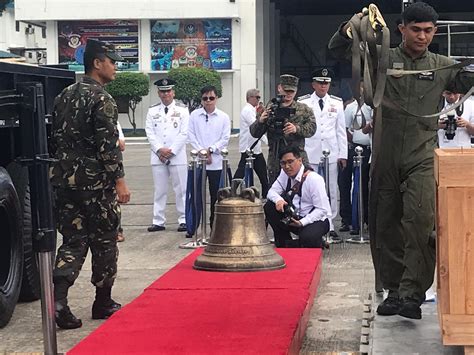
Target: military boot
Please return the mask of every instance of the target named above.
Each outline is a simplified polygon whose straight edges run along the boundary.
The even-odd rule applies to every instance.
[[[55,319],[57,326],[63,329],[74,329],[82,327],[82,321],[74,316],[71,311],[67,304],[67,299],[63,299],[55,302]]]
[[[92,319],[106,319],[116,312],[121,309],[121,304],[114,301],[111,297],[111,287],[109,288],[96,288],[96,298],[93,304],[92,309]]]
[[[406,318],[413,319],[421,319],[422,317],[421,307],[420,306],[420,302],[413,298],[409,297],[402,299],[400,310],[398,314]]]
[[[395,315],[399,314],[400,308],[400,300],[398,296],[391,295],[389,294],[387,298],[381,303],[378,305],[377,310],[377,314],[379,315],[386,316]]]

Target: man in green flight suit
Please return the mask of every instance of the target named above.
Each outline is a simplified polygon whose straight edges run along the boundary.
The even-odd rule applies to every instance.
[[[65,329],[72,329],[82,327],[82,321],[75,317],[68,306],[68,290],[77,278],[84,262],[89,248],[92,254],[92,282],[96,288],[96,296],[92,309],[92,319],[106,319],[122,307],[111,298],[111,291],[117,272],[117,260],[118,256],[117,237],[120,218],[120,208],[118,203],[127,203],[131,196],[125,181],[117,125],[118,112],[115,101],[104,89],[105,84],[115,79],[116,71],[116,62],[124,59],[114,51],[114,46],[102,42],[89,39],[84,52],[85,75],[80,81],[66,88],[56,97],[50,144],[50,152],[56,160],[51,167],[51,182],[55,190],[56,200],[56,210],[58,229],[63,237],[63,243],[58,251],[53,275],[56,317],[56,322],[59,327]]]
[[[390,49],[389,68],[408,70],[422,70],[419,74],[387,77],[381,116],[382,122],[376,122],[374,145],[377,141],[377,124],[381,124],[379,144],[374,146],[375,164],[372,168],[371,194],[369,211],[373,257],[376,270],[378,263],[383,288],[389,291],[388,297],[377,307],[378,315],[399,315],[413,319],[421,319],[421,305],[424,300],[425,292],[433,282],[435,263],[435,247],[430,237],[434,224],[435,198],[434,163],[434,150],[437,146],[437,117],[419,117],[436,113],[443,90],[451,83],[458,92],[467,92],[474,83],[474,73],[459,68],[433,71],[433,69],[454,63],[450,58],[432,53],[427,49],[437,29],[436,24],[438,15],[432,7],[420,1],[409,6],[402,14],[402,23],[399,27],[403,40],[398,47]],[[347,32],[349,24],[344,22],[330,41],[329,48],[336,57],[343,57],[350,53],[351,40]],[[387,101],[394,103],[387,107]]]
[[[263,134],[267,133],[269,148],[267,162],[269,185],[270,187],[278,176],[280,172],[279,154],[289,146],[297,146],[302,153],[303,163],[308,163],[308,159],[305,150],[304,152],[305,139],[314,135],[316,131],[316,121],[312,109],[306,105],[295,100],[299,79],[292,75],[285,74],[280,76],[280,82],[278,86],[279,104],[272,100],[261,114],[257,115],[257,120],[249,127],[251,135],[256,138],[260,138]],[[276,110],[275,106],[280,106]]]

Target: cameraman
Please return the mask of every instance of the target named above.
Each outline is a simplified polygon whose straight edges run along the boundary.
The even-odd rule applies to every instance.
[[[257,115],[257,119],[250,127],[250,132],[253,137],[258,138],[267,132],[269,148],[267,163],[268,171],[269,184],[272,184],[276,179],[280,170],[278,158],[282,150],[289,146],[297,146],[301,151],[303,161],[307,163],[307,156],[304,150],[305,144],[305,139],[314,135],[316,131],[316,121],[312,110],[307,105],[294,101],[297,90],[299,79],[294,76],[285,74],[280,76],[280,82],[278,86],[279,99],[272,100],[261,114]],[[282,112],[287,116],[283,118],[283,122],[280,122]]]
[[[467,148],[471,148],[471,135],[474,135],[474,101],[470,100],[466,100],[462,105],[455,110],[456,114],[454,118],[455,120],[455,127],[454,136],[450,140],[446,135],[446,128],[447,116],[441,116],[438,127],[441,128],[438,130],[439,148],[458,148],[462,147]],[[448,108],[460,100],[460,94],[452,91],[453,87],[449,87],[443,92],[444,102],[444,108]]]
[[[329,219],[331,215],[331,209],[323,178],[310,169],[306,169],[302,160],[302,153],[298,147],[293,146],[285,149],[279,155],[279,163],[282,168],[280,174],[270,189],[267,195],[268,200],[264,207],[266,219],[273,229],[276,247],[287,247],[287,241],[292,241],[290,231],[299,235],[299,242],[301,247],[323,248],[322,238],[329,230]]]

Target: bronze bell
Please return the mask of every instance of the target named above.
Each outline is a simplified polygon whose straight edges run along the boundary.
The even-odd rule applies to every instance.
[[[285,263],[282,257],[275,251],[266,234],[263,206],[257,188],[241,188],[244,184],[243,180],[237,179],[232,181],[232,187],[220,189],[218,193],[218,200],[215,206],[215,220],[210,239],[202,255],[197,258],[194,264],[195,269],[214,271],[256,271],[280,269],[285,267]]]

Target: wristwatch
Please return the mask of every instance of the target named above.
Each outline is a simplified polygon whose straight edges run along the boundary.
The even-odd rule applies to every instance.
[[[209,147],[208,150],[212,155],[214,153],[214,149],[211,147]]]

